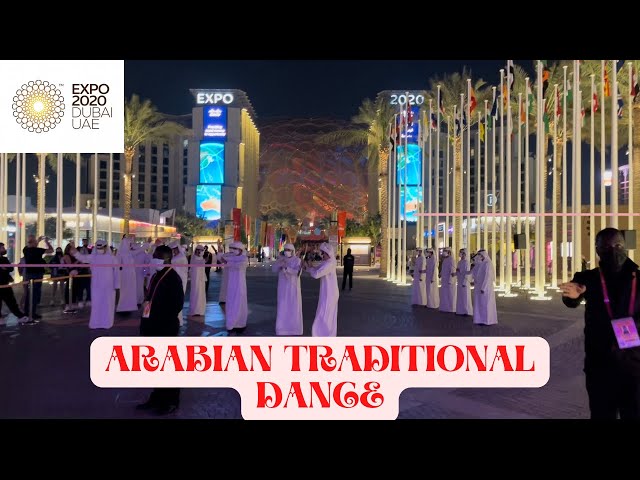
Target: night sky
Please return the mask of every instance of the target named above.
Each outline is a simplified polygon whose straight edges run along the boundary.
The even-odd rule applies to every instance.
[[[220,88],[239,89],[246,92],[256,112],[258,126],[261,118],[280,117],[312,118],[317,117],[335,117],[347,120],[357,113],[359,104],[366,98],[374,98],[381,90],[415,90],[428,88],[428,78],[448,73],[461,72],[464,66],[470,68],[474,78],[481,78],[490,83],[499,83],[499,68],[505,68],[506,60],[425,60],[413,61],[397,60],[199,60],[167,61],[163,60],[145,61],[133,60],[125,62],[125,87],[127,96],[136,93],[151,100],[163,113],[178,114],[190,113],[194,103],[189,88]],[[532,69],[533,60],[514,61],[526,69]]]

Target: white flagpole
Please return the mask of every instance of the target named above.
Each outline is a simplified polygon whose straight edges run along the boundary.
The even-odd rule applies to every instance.
[[[457,179],[455,151],[455,139],[456,135],[455,126],[455,122],[457,118],[457,105],[453,105],[453,115],[454,133],[453,131],[454,145],[453,144],[454,151],[453,172],[451,185],[452,185],[451,193],[452,197],[451,198],[452,206],[451,211],[452,215],[451,218],[453,227],[452,232],[452,245],[454,251],[458,251],[461,246],[458,242],[458,237],[460,234],[456,229],[456,218],[455,216],[457,208],[456,207],[456,193]]]
[[[471,249],[471,205],[470,201],[471,197],[471,137],[471,124],[472,120],[470,110],[471,86],[471,79],[467,79],[467,98],[466,115],[467,123],[466,130],[467,128],[466,149],[466,225],[467,223],[466,232],[466,246]],[[464,123],[461,127],[464,128]],[[476,244],[476,250],[478,248]]]
[[[552,238],[551,247],[552,264],[551,287],[556,289],[557,285],[557,257],[559,249],[557,247],[557,211],[557,200],[555,196],[559,179],[557,175],[557,124],[559,119],[557,114],[558,104],[558,84],[554,84],[554,99],[553,116],[554,120],[553,124],[552,143],[553,150],[552,173],[552,211],[554,215],[552,221]]]
[[[429,176],[433,175],[435,199],[435,213],[439,214],[440,208],[439,196],[440,194],[439,184],[440,180],[440,161],[441,157],[440,148],[440,107],[441,86],[437,85],[437,100],[436,113],[437,117],[436,124],[436,153],[435,176],[431,170]],[[435,247],[437,252],[439,246],[437,242],[439,237],[438,228],[440,218],[438,214],[435,218],[435,233],[436,243]],[[445,227],[445,239],[447,234],[446,231],[448,228],[448,222]],[[446,242],[444,246],[449,246]],[[428,122],[431,123],[431,117]],[[430,186],[428,190],[431,190]],[[431,187],[431,182],[429,184]],[[430,211],[429,213],[434,213]]]
[[[429,135],[428,144],[428,162],[429,182],[428,191],[429,195],[428,202],[428,211],[430,215],[427,219],[427,236],[428,240],[427,243],[428,248],[433,246],[433,242],[431,238],[431,234],[433,230],[433,218],[431,215],[433,212],[432,204],[433,200],[431,185],[431,178],[433,178],[437,181],[438,176],[432,177],[434,169],[433,161],[432,156],[432,135]],[[429,101],[429,122],[431,122],[431,116],[433,112],[432,107],[432,98]],[[436,231],[437,229],[437,219],[436,221]]]
[[[447,124],[446,153],[446,169],[444,189],[446,194],[445,199],[445,215],[444,238],[444,243],[447,248],[449,245],[449,237],[450,199],[451,191],[450,152],[450,118],[447,118]],[[457,252],[451,252],[456,255],[457,255]]]
[[[391,211],[392,213],[391,205],[392,183],[393,157],[394,142],[390,141],[389,154],[387,165],[387,206],[386,204],[387,212],[387,236],[386,234],[387,243],[385,247],[387,250],[386,279],[390,280],[392,276],[391,269],[392,262],[391,255]],[[389,125],[389,139],[395,136],[394,122]]]
[[[408,187],[407,189],[408,181],[408,139],[409,133],[408,135],[409,93],[405,92],[405,99],[406,103],[405,110],[405,145],[404,178],[403,187],[404,197],[402,206],[404,211],[403,219],[402,258],[402,262],[401,281],[402,285],[406,285],[407,255],[407,211]]]
[[[618,229],[618,204],[619,200],[618,187],[619,174],[618,163],[618,136],[617,97],[618,93],[617,72],[617,60],[611,60],[612,69],[611,88],[612,86],[611,99],[611,162],[612,182],[611,189],[612,221],[611,226]]]
[[[595,241],[593,241],[596,232],[595,225],[595,151],[594,137],[595,129],[595,104],[593,100],[595,93],[595,74],[590,74],[591,84],[591,90],[590,101],[591,107],[590,130],[590,212],[590,239],[589,243],[590,247],[589,264],[590,268],[595,268]]]
[[[476,180],[474,193],[476,201],[475,221],[476,227],[476,249],[485,248],[482,244],[480,221],[481,221],[481,190],[480,169],[481,165],[480,154],[482,146],[480,135],[480,127],[482,119],[481,112],[478,110],[478,121],[477,138],[475,156],[475,173],[476,171],[475,180]]]
[[[536,148],[537,173],[536,178],[536,212],[539,216],[536,219],[535,264],[536,290],[539,297],[544,296],[544,279],[543,224],[541,215],[544,211],[543,176],[545,159],[543,155],[543,140],[544,134],[543,111],[542,72],[542,61],[537,61],[537,119]]]
[[[23,157],[21,175],[21,210],[23,218],[22,217],[21,236],[22,242],[26,244],[26,181],[26,153],[21,154]]]
[[[505,163],[506,189],[506,213],[509,215],[512,213],[512,183],[513,181],[511,173],[512,147],[511,135],[512,129],[511,94],[509,74],[508,72],[506,85],[507,93],[507,122],[506,141],[506,159]],[[512,250],[512,227],[511,216],[505,216],[506,228],[505,255],[506,280],[505,291],[505,296],[512,296],[511,291],[513,263]]]
[[[397,185],[397,156],[399,139],[397,135],[398,129],[398,114],[395,114],[393,127],[394,129],[394,138],[392,171],[391,175],[392,179],[392,195],[391,199],[392,207],[392,232],[390,236],[391,240],[392,263],[393,267],[392,270],[391,281],[395,282],[399,279],[397,275],[398,269],[398,263],[395,258],[399,256],[397,251],[396,240],[398,239],[397,222],[398,209],[396,204],[400,202],[397,201],[398,190]]]
[[[22,241],[21,234],[21,213],[20,211],[21,203],[20,199],[21,195],[21,177],[22,153],[16,153],[16,167],[15,188],[16,192],[14,206],[15,204],[15,223],[14,246],[14,263],[18,264],[21,257],[21,245]]]
[[[518,117],[517,122],[518,126],[517,157],[517,196],[516,211],[517,215],[516,222],[516,234],[520,235],[521,231],[522,195],[522,136],[521,109],[523,108],[522,101],[522,93],[518,93]],[[517,250],[518,263],[516,273],[516,285],[522,285],[521,280],[521,254],[520,250]]]
[[[81,154],[77,152],[76,157],[76,196],[75,200],[76,206],[76,226],[75,230],[76,246],[78,246],[81,244],[80,239],[80,210],[81,172]]]
[[[569,253],[567,212],[568,214],[568,180],[567,137],[567,65],[563,66],[563,148],[562,202],[562,246],[561,250],[562,272],[562,282],[565,283],[568,281],[568,259]]]
[[[531,225],[530,218],[530,169],[529,146],[529,121],[530,97],[529,99],[530,80],[527,76],[525,80],[525,130],[524,146],[525,152],[524,154],[525,158],[524,164],[525,170],[525,182],[524,187],[525,191],[524,208],[525,223],[524,228],[526,249],[524,257],[524,283],[523,288],[529,290],[531,286],[530,272],[531,268],[530,257],[531,253],[530,240],[530,229]]]
[[[600,97],[600,122],[601,126],[600,165],[601,169],[600,176],[600,191],[601,195],[600,202],[600,229],[604,229],[607,223],[605,214],[606,212],[606,188],[604,183],[604,179],[606,168],[606,159],[605,154],[606,150],[605,135],[605,114],[606,110],[605,91],[605,71],[606,65],[604,60],[601,60],[601,74]]]
[[[8,153],[4,153],[1,169],[3,178],[1,185],[2,190],[2,194],[0,196],[2,216],[2,239],[4,244],[8,246],[8,233],[7,229],[8,225],[8,187],[9,183],[8,170]]]
[[[108,213],[109,217],[108,236],[108,245],[111,246],[112,244],[112,223],[113,201],[113,153],[109,153],[108,178]],[[387,237],[388,240],[388,234]]]
[[[505,136],[504,113],[504,69],[500,69],[500,91],[501,93],[499,105],[500,117],[500,139],[499,162],[500,169],[499,172],[500,196],[500,231],[499,258],[495,260],[499,263],[500,275],[499,289],[505,291],[506,289],[506,260],[507,256],[505,253],[507,246],[505,239],[505,198],[506,192],[504,172],[505,154]]]
[[[573,167],[575,192],[574,198],[575,202],[574,213],[582,214],[582,208],[581,181],[582,178],[581,169],[581,104],[580,79],[580,68],[578,60],[574,60],[574,103],[574,138],[572,144],[572,148],[575,162]],[[582,228],[581,230],[582,216],[575,216],[574,221],[575,229],[573,230],[574,252],[574,272],[581,271],[582,261],[581,240]]]
[[[460,94],[460,107],[459,116],[460,138],[461,151],[460,166],[460,186],[459,184],[460,192],[460,225],[461,227],[460,236],[458,237],[460,246],[463,247],[470,248],[464,225],[464,216],[465,208],[469,208],[465,204],[465,177],[464,173],[465,169],[465,150],[463,118],[464,110],[464,94]]]
[[[423,219],[422,214],[424,210],[423,206],[424,198],[423,192],[425,175],[424,174],[424,159],[422,155],[420,155],[420,168],[419,177],[420,185],[418,188],[418,195],[416,224],[415,239],[415,248],[422,248],[421,241],[422,243],[422,237],[420,233],[423,229]],[[422,123],[420,118],[418,121],[418,133],[417,142],[421,152],[423,152],[424,143],[421,136],[422,133],[421,128]]]
[[[629,117],[628,122],[628,181],[627,185],[628,191],[628,230],[634,230],[634,221],[633,216],[634,212],[633,183],[633,132],[632,128],[633,124],[633,108],[634,98],[631,94],[631,89],[633,86],[633,77],[632,72],[634,60],[631,60],[629,64],[629,89],[628,114]],[[628,254],[630,259],[634,261],[634,250],[630,249]]]
[[[491,220],[491,228],[492,232],[491,241],[491,258],[495,261],[491,262],[494,270],[494,278],[496,278],[496,264],[497,260],[496,255],[496,247],[497,241],[496,234],[496,218],[495,214],[496,200],[496,119],[492,117],[492,164],[491,173],[492,183],[491,181],[492,189]],[[493,91],[493,96],[497,101],[496,91],[496,87],[492,87]]]
[[[97,217],[99,198],[99,166],[98,153],[94,153],[94,194],[92,214],[92,242],[94,245],[97,240],[97,234],[98,230],[97,221]]]
[[[489,247],[488,242],[487,207],[488,185],[488,144],[488,100],[484,100],[484,123],[485,127],[484,150],[484,174],[483,195],[480,201],[483,206],[484,219],[483,242],[483,248],[488,249]]]
[[[62,248],[63,242],[63,232],[64,232],[62,215],[63,211],[63,158],[64,158],[62,153],[57,153],[56,174],[57,211],[56,222],[56,234],[57,246]]]

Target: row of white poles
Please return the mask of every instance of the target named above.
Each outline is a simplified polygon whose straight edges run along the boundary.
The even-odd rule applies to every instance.
[[[479,129],[475,153],[475,212],[471,212],[471,118],[470,101],[466,103],[466,129],[460,116],[460,127],[465,155],[457,161],[466,175],[462,175],[463,185],[456,185],[456,169],[450,165],[451,144],[447,141],[443,184],[446,194],[443,202],[444,212],[440,212],[439,198],[441,113],[440,108],[440,85],[437,89],[435,155],[433,159],[432,127],[433,104],[430,100],[428,118],[420,117],[419,128],[430,134],[422,146],[429,150],[423,156],[421,178],[421,201],[418,210],[420,219],[417,223],[416,246],[424,247],[424,229],[426,225],[429,240],[433,230],[439,246],[439,223],[444,216],[444,246],[448,245],[450,223],[455,225],[455,217],[466,216],[465,229],[451,232],[453,249],[471,246],[471,215],[475,213],[476,247],[489,248],[495,264],[497,246],[502,257],[499,261],[498,286],[507,297],[514,285],[531,290],[530,263],[530,201],[535,200],[534,235],[534,289],[539,299],[545,298],[545,288],[557,288],[558,276],[564,282],[570,279],[570,273],[581,269],[583,252],[581,239],[582,211],[582,190],[581,183],[582,105],[579,61],[573,61],[573,79],[567,79],[567,66],[564,66],[562,92],[562,141],[558,142],[559,115],[559,86],[548,87],[546,95],[553,94],[552,160],[551,169],[545,178],[548,139],[544,121],[545,103],[543,96],[543,64],[539,60],[536,71],[536,171],[533,198],[530,191],[529,126],[529,78],[525,82],[524,103],[522,99],[523,92],[518,93],[518,111],[524,106],[524,137],[522,121],[518,118],[516,159],[517,163],[516,208],[512,201],[512,105],[500,96],[500,134],[497,140],[495,120],[491,129],[493,169],[489,174],[488,128],[484,140],[484,177],[480,179],[481,171],[480,156],[482,152]],[[392,145],[389,161],[388,188],[388,267],[398,258],[396,268],[387,268],[388,280],[406,284],[406,238],[407,226],[399,200],[406,197],[408,138],[404,136],[404,182],[397,183],[398,145]],[[617,61],[611,61],[612,80],[611,109],[611,170],[614,176],[611,186],[610,215],[606,216],[605,157],[605,104],[604,87],[606,62],[602,60],[600,93],[601,125],[600,152],[601,202],[600,227],[618,226],[618,160]],[[592,234],[596,231],[595,210],[595,75],[591,75],[589,176],[590,182],[589,220]],[[546,279],[546,228],[545,181],[548,177],[552,183],[551,264],[551,282]],[[633,229],[633,179],[632,111],[629,111],[628,144],[628,229]],[[567,92],[573,89],[572,122],[572,159],[571,212],[568,208],[567,109]],[[525,234],[524,262],[519,261],[513,283],[512,213],[516,215],[515,232]],[[500,70],[500,89],[511,100],[511,81]],[[558,230],[557,217],[561,213],[561,257],[557,257]],[[456,212],[455,192],[458,187],[465,195],[461,196],[462,211]],[[591,239],[588,253],[592,269],[595,265],[595,243]],[[488,102],[484,102],[484,125],[488,127]],[[521,205],[522,192],[521,177],[524,173],[524,212]],[[451,118],[447,117],[447,139],[451,138]],[[402,108],[394,117],[393,129],[403,113]],[[491,180],[491,209],[486,201]],[[471,98],[471,80],[467,81],[467,99]],[[561,192],[560,213],[555,195],[557,191]],[[496,217],[496,197],[503,215]],[[558,170],[558,156],[562,151],[562,170]],[[465,111],[464,93],[459,106],[461,112]],[[632,66],[630,62],[628,72],[630,85],[632,81]],[[457,118],[458,105],[453,105],[453,119]],[[490,242],[487,220],[491,220],[491,238]],[[568,251],[570,231],[573,252]],[[626,108],[631,108],[633,98],[629,98]],[[571,269],[568,264],[569,252],[572,257]],[[482,114],[478,111],[478,122],[482,122]],[[571,230],[567,223],[571,213]],[[524,276],[519,272],[524,263]],[[432,216],[431,212],[438,212],[442,215]],[[521,167],[524,152],[524,172]]]

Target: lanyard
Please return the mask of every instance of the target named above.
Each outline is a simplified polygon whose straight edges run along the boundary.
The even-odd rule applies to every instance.
[[[604,277],[602,272],[600,269],[600,276],[605,306],[610,317],[610,319],[614,319],[613,313],[612,311]],[[631,295],[629,307],[629,316],[633,317],[636,297],[636,293],[637,279],[635,270],[632,274],[633,279],[631,289]]]
[[[149,298],[149,302],[150,306],[152,302],[156,292],[158,285],[171,269],[171,267],[169,267],[165,272],[161,278],[156,283],[154,287],[154,289],[150,299]]]

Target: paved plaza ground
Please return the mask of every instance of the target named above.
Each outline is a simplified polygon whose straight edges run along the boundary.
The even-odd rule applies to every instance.
[[[532,301],[523,293],[514,298],[497,298],[499,325],[489,327],[473,326],[471,318],[410,306],[410,287],[401,287],[378,278],[376,270],[361,268],[355,270],[353,291],[342,292],[339,303],[338,336],[540,336],[547,340],[551,348],[551,375],[548,383],[539,389],[503,388],[408,389],[401,394],[399,419],[588,419],[588,408],[582,369],[583,357],[583,308],[567,309],[556,292],[552,301]],[[0,327],[0,419],[127,419],[158,418],[135,410],[134,406],[147,398],[149,389],[101,389],[92,384],[89,373],[89,346],[97,336],[138,336],[139,315],[116,315],[114,327],[108,331],[93,331],[88,328],[89,308],[74,315],[62,314],[62,307],[47,307],[50,298],[45,288],[41,311],[43,318],[39,324],[18,326],[14,318],[9,316],[8,326]],[[250,315],[245,336],[274,336],[277,276],[264,264],[254,264],[248,271],[247,278]],[[181,419],[241,419],[240,396],[234,389],[182,389],[180,409],[169,417]],[[188,321],[180,333],[187,336],[209,336],[224,333],[224,314],[217,301],[221,275],[212,271],[208,297],[207,313],[204,321]],[[318,294],[318,281],[302,276],[304,335],[310,335]]]

